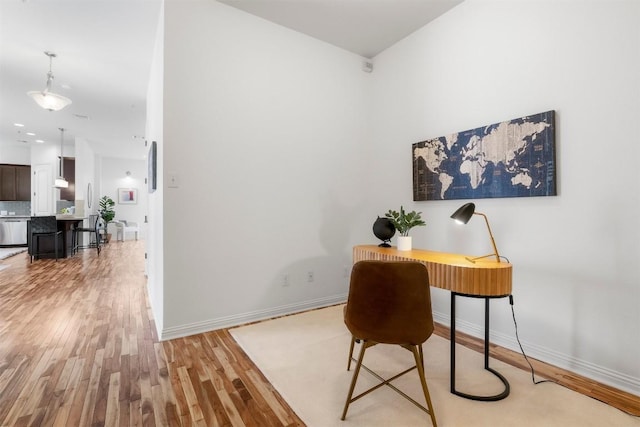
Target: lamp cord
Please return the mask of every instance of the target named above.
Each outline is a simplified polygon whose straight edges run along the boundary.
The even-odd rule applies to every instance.
[[[535,371],[526,354],[523,348],[519,338],[517,321],[515,316],[513,295],[509,295],[509,303],[511,307],[513,322],[514,322],[515,334],[518,345],[522,354],[530,369],[532,381],[535,386],[542,383],[549,382],[560,385],[561,386],[567,388],[566,386],[554,380],[547,379],[543,380],[535,380]],[[639,416],[628,411],[620,408],[616,408],[620,411],[626,414],[635,418],[640,418]],[[615,408],[614,406],[610,405],[610,403],[603,401],[603,400],[593,396],[588,396],[593,399],[604,403]],[[507,259],[504,257],[500,257],[503,258]]]
[[[535,378],[535,373],[534,369],[527,356],[520,341],[518,330],[518,327],[515,315],[514,306],[514,302],[513,295],[509,295],[509,303],[511,307],[512,316],[514,324],[515,332],[516,339],[521,352],[530,369],[533,384],[535,385],[546,382],[552,382],[557,384],[557,381],[551,380],[541,380],[537,381]],[[499,257],[503,259],[508,263],[510,263],[509,259],[504,256]]]
[[[509,295],[509,303],[511,307],[513,322],[514,322],[515,334],[518,345],[522,354],[530,369],[532,381],[534,385],[546,382],[550,382],[557,383],[556,381],[552,380],[535,380],[535,372],[533,367],[526,354],[520,341],[518,331],[518,327],[515,315],[514,306],[513,295]]]

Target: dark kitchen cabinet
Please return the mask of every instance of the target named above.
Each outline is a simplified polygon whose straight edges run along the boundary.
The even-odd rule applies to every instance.
[[[0,165],[0,200],[5,201],[16,201],[15,175],[15,166],[7,165]]]
[[[0,166],[0,201],[31,201],[31,168],[27,165],[12,165],[4,164]]]
[[[70,158],[64,157],[64,177],[69,183],[68,187],[60,189],[60,200],[75,201],[75,158]]]
[[[31,170],[30,166],[16,166],[16,200],[21,201],[31,201]]]

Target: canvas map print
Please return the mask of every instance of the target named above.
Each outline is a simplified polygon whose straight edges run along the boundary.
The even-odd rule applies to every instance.
[[[509,197],[556,196],[555,173],[555,111],[544,112],[412,144],[413,166],[413,197],[415,201]]]

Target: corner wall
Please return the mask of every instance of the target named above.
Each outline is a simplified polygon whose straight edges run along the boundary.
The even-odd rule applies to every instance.
[[[162,338],[190,334],[341,301],[346,297],[352,244],[362,239],[352,233],[363,198],[367,168],[364,132],[366,124],[368,75],[360,70],[363,58],[214,1],[165,2],[164,75],[164,228],[164,313]],[[176,177],[176,186],[168,186],[170,176]]]
[[[163,182],[164,138],[163,124],[164,114],[164,98],[163,94],[164,76],[164,22],[165,10],[163,2],[160,10],[149,81],[147,92],[147,120],[145,132],[147,151],[155,140],[157,144],[157,189],[153,192],[148,194],[148,213],[146,226],[148,233],[145,243],[146,258],[145,271],[148,279],[147,286],[157,334],[161,339],[164,326],[164,262],[163,203],[164,187]],[[147,166],[147,176],[149,179],[149,170]]]
[[[411,143],[552,109],[556,110],[557,176],[559,193],[557,197],[474,200],[478,210],[488,215],[499,250],[514,264],[514,297],[520,337],[529,355],[640,395],[640,335],[636,332],[640,321],[640,235],[635,214],[640,208],[637,167],[640,150],[636,136],[640,105],[640,4],[634,1],[520,1],[516,2],[468,0],[375,58],[370,147],[373,153],[369,170],[391,170],[391,174],[370,174],[370,210],[380,213],[400,205],[423,212],[428,226],[412,231],[414,246],[443,251],[482,254],[492,252],[484,222],[474,221],[460,228],[448,218],[464,201],[412,202]],[[510,308],[506,299],[492,302],[492,341],[518,351]],[[458,321],[466,331],[479,336],[483,324],[481,300],[458,302]],[[449,294],[434,289],[434,309],[439,321],[449,322]]]

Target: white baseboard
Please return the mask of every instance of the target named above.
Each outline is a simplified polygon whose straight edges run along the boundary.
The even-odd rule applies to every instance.
[[[564,354],[545,347],[520,340],[527,356],[580,375],[601,383],[635,395],[640,396],[640,378],[637,378]],[[521,353],[516,337],[511,335],[490,331],[490,342],[516,352]],[[456,317],[456,330],[468,334],[477,338],[484,339],[484,326],[461,320]],[[450,325],[450,315],[433,311],[434,321],[445,325]]]
[[[206,321],[162,329],[160,334],[161,340],[169,340],[258,321],[346,302],[347,293],[323,298],[230,316],[212,319]],[[640,396],[640,379],[555,351],[551,349],[521,340],[522,345],[528,357],[533,358],[627,392]],[[489,336],[492,343],[516,352],[521,353],[518,343],[515,336],[491,331]],[[458,319],[456,319],[456,330],[484,340],[484,326]],[[450,315],[434,311],[433,315],[435,321],[444,325],[450,325]]]
[[[178,338],[249,323],[304,311],[346,302],[347,293],[332,296],[261,310],[230,316],[212,319],[195,323],[166,328],[163,329],[160,334],[160,340],[166,340]]]

